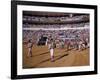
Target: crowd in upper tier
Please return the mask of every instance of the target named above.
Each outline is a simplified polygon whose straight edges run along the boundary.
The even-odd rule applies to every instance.
[[[85,15],[81,15],[81,16],[67,17],[68,16],[64,17],[41,17],[37,16],[39,17],[35,16],[23,16],[23,21],[27,21],[40,22],[58,22],[61,21],[59,22],[68,21],[73,21],[77,20],[75,21],[85,19],[87,18],[88,20],[89,16]]]

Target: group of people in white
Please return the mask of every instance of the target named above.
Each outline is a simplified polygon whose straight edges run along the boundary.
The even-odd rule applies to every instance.
[[[62,49],[66,49],[67,51],[72,50],[77,50],[81,51],[87,48],[89,48],[89,37],[82,39],[84,38],[79,39],[77,36],[76,38],[72,39],[74,38],[70,39],[71,38],[67,39],[63,40],[64,39],[58,40],[56,40],[52,38],[50,39],[51,38],[47,38],[46,42],[46,46],[48,46],[50,52],[51,60],[52,61],[54,61],[54,49],[57,48]]]
[[[36,41],[39,41],[39,37],[44,36],[48,37],[47,38],[45,42],[45,45],[42,46],[48,46],[48,50],[50,51],[50,55],[51,61],[54,61],[54,50],[55,48],[59,48],[63,49],[63,48],[67,50],[74,49],[74,50],[78,50],[80,51],[84,49],[89,48],[89,29],[84,29],[80,30],[69,30],[55,31],[30,31],[32,32],[28,31],[29,32],[26,31],[24,32],[27,32],[27,33],[26,36],[24,33],[24,37],[26,37],[28,33],[28,35],[30,35],[31,32],[31,37],[29,38],[27,36],[28,41],[28,45],[27,43],[28,47],[28,56],[32,57],[32,49],[33,45],[37,45],[38,47],[37,43],[39,43]],[[38,35],[39,34],[41,35]],[[35,37],[32,37],[33,36]]]

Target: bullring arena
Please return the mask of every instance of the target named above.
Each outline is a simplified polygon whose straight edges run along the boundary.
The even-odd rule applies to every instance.
[[[80,66],[86,66],[90,64],[89,57],[90,57],[89,50],[90,49],[89,42],[89,32],[90,28],[89,21],[89,14],[64,13],[46,12],[41,12],[27,11],[23,11],[23,67],[24,69],[31,68],[38,68],[55,67],[63,67]],[[55,60],[51,61],[50,50],[49,46],[51,38],[53,40],[54,46],[53,51],[54,49],[54,59]],[[31,48],[28,47],[29,41],[30,39],[32,44]],[[31,50],[31,57],[29,54],[30,48]]]

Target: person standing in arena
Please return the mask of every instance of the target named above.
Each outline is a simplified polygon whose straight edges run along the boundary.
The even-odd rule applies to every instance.
[[[54,42],[52,38],[50,41],[50,46],[49,47],[51,60],[53,63],[54,59]]]
[[[28,42],[28,46],[27,44],[28,48],[28,56],[31,57],[32,57],[32,50],[33,44],[31,38]]]
[[[47,37],[45,44],[47,47],[48,43],[48,39]]]

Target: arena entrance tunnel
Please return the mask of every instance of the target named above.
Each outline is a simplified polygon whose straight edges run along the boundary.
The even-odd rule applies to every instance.
[[[39,40],[37,45],[45,45],[47,38],[47,37],[42,36]]]

